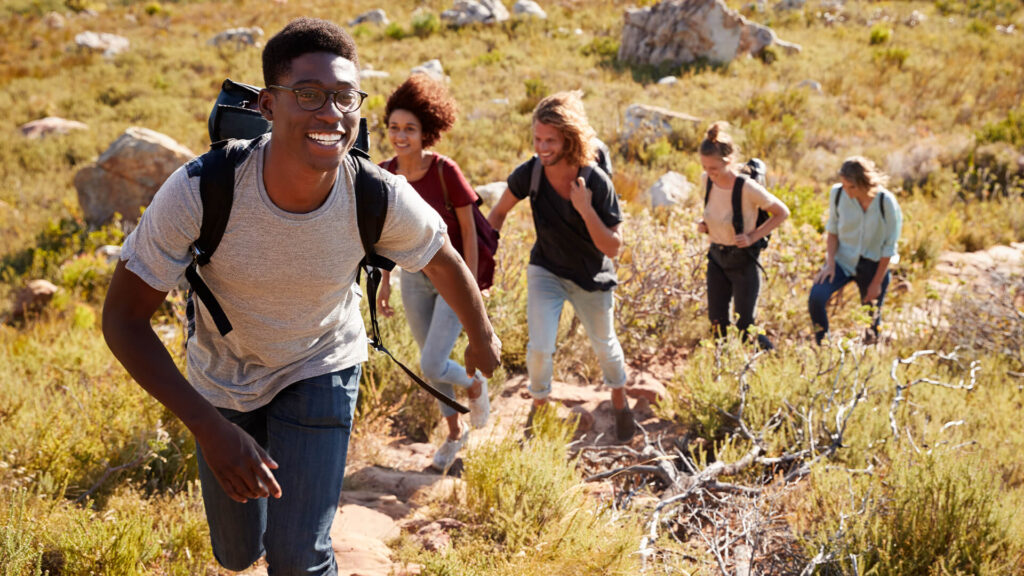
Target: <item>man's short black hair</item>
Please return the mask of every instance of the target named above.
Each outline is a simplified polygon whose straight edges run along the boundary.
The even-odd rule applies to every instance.
[[[290,72],[292,61],[306,53],[324,52],[333,53],[351,61],[358,68],[358,58],[355,43],[349,34],[334,23],[325,20],[303,17],[291,21],[279,32],[268,41],[262,53],[262,62],[265,85],[278,84],[283,76]]]

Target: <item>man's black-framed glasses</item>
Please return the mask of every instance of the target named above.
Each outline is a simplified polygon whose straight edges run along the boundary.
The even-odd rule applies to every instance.
[[[295,88],[281,85],[271,85],[267,88],[287,90],[293,93],[300,108],[306,111],[318,111],[327,102],[328,96],[332,97],[337,108],[344,113],[354,112],[360,108],[368,94],[358,89],[348,88],[332,91],[314,87]]]

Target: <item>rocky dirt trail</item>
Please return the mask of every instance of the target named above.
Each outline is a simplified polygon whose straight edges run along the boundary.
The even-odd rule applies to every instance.
[[[442,550],[450,544],[449,532],[462,524],[450,517],[435,520],[424,516],[426,504],[450,496],[460,481],[461,457],[446,476],[429,467],[436,446],[405,439],[363,435],[353,439],[348,461],[346,483],[331,533],[340,576],[404,576],[419,574],[421,567],[399,565],[392,562],[387,544],[404,532],[413,535],[427,550]],[[614,444],[614,421],[608,388],[601,385],[568,383],[555,381],[551,398],[562,417],[579,416],[580,422],[577,438],[584,444]],[[481,443],[497,441],[507,434],[520,434],[531,402],[525,376],[516,375],[501,386],[491,381],[492,408],[490,420],[485,428],[472,431],[461,455]],[[673,425],[655,418],[651,405],[665,394],[665,387],[654,371],[667,378],[673,366],[664,362],[631,369],[627,391],[637,422],[649,433],[655,433]],[[266,569],[262,562],[242,574],[246,576],[265,576]],[[639,433],[634,442],[643,441]]]

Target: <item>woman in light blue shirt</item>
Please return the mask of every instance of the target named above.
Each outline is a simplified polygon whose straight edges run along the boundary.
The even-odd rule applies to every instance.
[[[819,345],[829,330],[826,305],[830,297],[852,281],[857,283],[862,303],[872,305],[872,324],[867,339],[873,341],[877,339],[881,316],[880,312],[890,280],[890,266],[899,260],[896,248],[902,225],[902,213],[894,195],[883,187],[888,178],[878,170],[873,162],[863,157],[854,156],[844,162],[839,172],[841,184],[834,185],[830,193],[829,218],[826,227],[828,237],[825,263],[816,276],[809,297],[809,311],[814,325],[816,341]]]

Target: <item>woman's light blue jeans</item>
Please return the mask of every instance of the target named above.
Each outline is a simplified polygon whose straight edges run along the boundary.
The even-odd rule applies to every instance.
[[[528,302],[527,307],[529,339],[526,360],[530,381],[529,391],[535,399],[544,399],[550,395],[553,375],[553,355],[555,350],[559,320],[565,300],[571,303],[587,334],[601,366],[605,384],[613,389],[623,387],[627,379],[623,351],[614,329],[613,290],[586,291],[571,280],[562,278],[539,266],[529,265],[527,269],[528,289]]]
[[[281,499],[262,498],[239,503],[229,498],[209,468],[197,446],[199,474],[214,556],[221,565],[233,571],[244,570],[266,553],[269,576],[310,575],[334,576],[338,571],[329,535],[340,496],[361,370],[357,365],[344,370],[299,381],[282,390],[269,404],[250,412],[219,409],[224,416],[250,434],[280,466],[273,473],[282,490]]]
[[[454,398],[454,386],[469,388],[474,381],[466,373],[465,368],[449,357],[462,330],[462,325],[453,310],[440,295],[423,272],[410,273],[403,270],[400,275],[401,296],[408,324],[420,350],[420,366],[424,377],[440,391],[450,398]],[[447,418],[457,413],[451,407],[437,402],[443,417]]]

